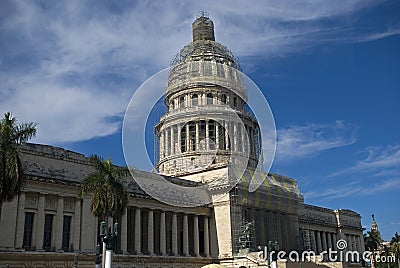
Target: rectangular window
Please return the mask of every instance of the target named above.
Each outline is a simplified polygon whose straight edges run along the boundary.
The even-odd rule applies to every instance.
[[[192,76],[195,77],[199,76],[199,63],[198,61],[194,61],[193,63],[192,61]]]
[[[181,132],[181,151],[182,153],[186,152],[186,125],[182,127]]]
[[[217,63],[217,76],[222,77],[224,77],[224,72],[223,65],[221,63]]]
[[[195,151],[196,149],[196,133],[195,124],[194,122],[190,122],[189,125],[189,140],[190,144],[189,147],[191,151]]]
[[[209,61],[205,61],[203,62],[204,72],[204,76],[212,76],[212,63]]]
[[[43,249],[47,251],[51,251],[52,250],[51,245],[52,237],[53,221],[53,217],[55,217],[51,214],[46,214],[45,217],[44,235],[43,242]]]
[[[225,150],[225,129],[222,125],[218,124],[218,134],[219,144],[219,148],[217,149]]]
[[[33,229],[34,213],[30,212],[26,212],[25,215],[24,232],[23,243],[22,247],[26,250],[32,250],[32,237]]]
[[[214,150],[216,149],[215,146],[216,141],[215,130],[215,122],[212,120],[210,120],[209,123],[209,139],[212,141],[209,141],[209,148],[210,150]]]
[[[71,223],[72,217],[70,216],[64,216],[63,221],[63,226],[62,245],[62,249],[65,251],[69,251],[70,247],[70,241],[71,227]]]

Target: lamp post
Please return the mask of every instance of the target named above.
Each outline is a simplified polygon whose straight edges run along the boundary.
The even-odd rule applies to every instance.
[[[100,268],[101,266],[100,256],[101,252],[101,247],[98,243],[96,246],[95,254],[96,252],[95,267],[96,268]]]
[[[76,255],[74,255],[73,262],[73,268],[77,268],[78,266],[78,256]]]
[[[105,263],[105,268],[112,268],[112,254],[115,247],[116,240],[118,236],[118,223],[115,223],[113,229],[113,233],[109,232],[107,224],[104,220],[100,226],[100,235],[102,239],[102,242],[104,242],[106,246]]]
[[[273,268],[276,268],[277,266],[276,264],[278,251],[279,249],[279,245],[277,241],[271,242],[273,241],[268,241],[267,247],[268,251],[267,257],[268,263],[268,267],[271,268],[271,261],[272,259]]]

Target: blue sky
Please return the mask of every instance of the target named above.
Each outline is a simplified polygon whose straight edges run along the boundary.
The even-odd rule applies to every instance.
[[[371,213],[375,214],[384,239],[390,239],[396,230],[400,232],[399,198],[400,186],[400,129],[399,125],[400,45],[400,2],[371,0],[349,1],[275,1],[181,1],[117,1],[0,1],[0,112],[10,111],[22,121],[39,121],[37,142],[59,146],[89,155],[93,153],[112,158],[117,164],[124,164],[121,141],[121,126],[124,112],[132,95],[140,84],[153,74],[167,67],[176,53],[191,40],[191,24],[200,10],[208,11],[215,25],[217,41],[227,46],[239,57],[243,71],[261,88],[274,114],[278,133],[277,156],[272,167],[273,172],[296,178],[307,203],[333,208],[348,208],[361,213],[363,227],[370,229]]]

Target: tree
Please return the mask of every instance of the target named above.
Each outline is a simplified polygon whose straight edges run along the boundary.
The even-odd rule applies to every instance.
[[[91,193],[92,194],[91,205],[91,210],[93,214],[103,221],[107,221],[107,217],[110,216],[116,218],[123,213],[128,201],[128,196],[121,182],[122,178],[128,175],[129,171],[127,168],[114,166],[110,158],[104,160],[100,157],[96,155],[89,156],[89,162],[95,169],[95,171],[87,175],[83,180],[81,184],[81,192],[80,194],[82,198]],[[103,260],[102,262],[103,268],[105,263],[105,256],[106,248],[103,240]]]
[[[27,141],[36,135],[36,128],[37,124],[33,122],[23,123],[18,124],[16,118],[12,116],[10,112],[6,112],[0,120],[0,218],[1,216],[2,203],[12,201],[21,191],[25,184],[26,177],[24,174],[20,157],[19,148],[20,144]]]
[[[372,256],[374,265],[375,265],[375,253],[376,251],[379,247],[381,243],[381,239],[380,232],[376,230],[370,229],[372,230],[367,232],[367,236],[365,236],[365,245],[368,250],[372,252]]]
[[[398,267],[400,268],[400,235],[396,232],[394,236],[392,237],[391,242],[390,240],[392,250],[395,255],[397,259]]]
[[[82,198],[91,193],[91,212],[101,220],[106,220],[109,215],[114,218],[123,213],[128,201],[128,196],[121,181],[121,179],[129,174],[129,169],[122,167],[113,166],[111,159],[103,160],[100,156],[94,155],[89,158],[89,162],[95,169],[95,171],[87,175],[81,183],[81,196]]]
[[[373,251],[377,250],[381,242],[381,239],[380,234],[378,231],[370,230],[372,231],[368,231],[367,234],[365,242],[365,246],[366,246],[368,250]]]

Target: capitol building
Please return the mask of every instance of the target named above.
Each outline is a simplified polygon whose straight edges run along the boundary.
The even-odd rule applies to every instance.
[[[162,202],[146,191],[131,177],[124,180],[130,201],[124,214],[115,219],[109,219],[109,223],[119,222],[120,228],[114,259],[114,267],[201,267],[215,262],[228,267],[267,267],[267,263],[256,258],[256,253],[271,241],[277,242],[281,251],[313,251],[317,254],[329,249],[337,250],[337,240],[347,241],[347,250],[364,252],[364,245],[360,214],[347,209],[331,209],[305,204],[295,179],[276,174],[266,174],[261,184],[254,192],[248,191],[252,175],[260,169],[259,163],[263,161],[262,138],[259,123],[247,104],[247,91],[241,75],[239,61],[225,46],[215,41],[214,24],[207,16],[201,15],[192,24],[193,40],[180,51],[173,60],[165,88],[164,101],[167,111],[154,126],[156,172],[131,170],[134,177],[152,184],[170,202]],[[90,211],[90,196],[83,198],[79,196],[81,182],[85,176],[94,170],[84,155],[53,146],[27,143],[20,146],[21,155],[28,180],[22,192],[11,202],[3,204],[0,221],[0,266],[21,267],[73,267],[75,261],[79,267],[94,267],[95,247],[99,238],[99,221]],[[171,191],[156,187],[160,176],[171,184],[187,187],[198,187],[208,185],[207,191],[210,203],[192,206],[193,196],[181,190]],[[315,258],[307,264],[324,265],[326,260]],[[335,267],[355,267],[359,264],[337,263]],[[238,176],[237,163],[245,167]],[[295,265],[288,263],[278,263],[279,267]]]

